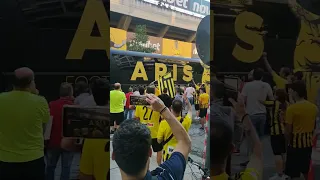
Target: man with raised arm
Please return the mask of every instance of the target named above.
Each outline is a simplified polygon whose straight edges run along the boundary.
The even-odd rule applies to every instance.
[[[149,170],[150,158],[152,155],[150,130],[146,126],[135,120],[128,120],[122,123],[119,128],[115,133],[113,137],[113,146],[112,159],[115,160],[120,169],[121,175],[123,180],[134,179],[145,179],[149,180],[153,179],[168,180],[182,180],[186,166],[186,161],[191,150],[191,141],[188,134],[182,125],[158,97],[147,93],[147,101],[153,110],[159,112],[168,123],[171,129],[173,134],[178,141],[174,151],[169,159],[160,165],[156,170],[156,177],[153,178]]]

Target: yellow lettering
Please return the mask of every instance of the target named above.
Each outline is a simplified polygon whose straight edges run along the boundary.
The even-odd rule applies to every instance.
[[[192,67],[189,65],[185,65],[183,68],[183,74],[184,72],[183,79],[184,81],[189,82],[192,80],[193,76],[192,71]]]
[[[252,46],[252,50],[246,49],[245,49],[239,45],[237,44],[236,44],[232,54],[234,57],[240,61],[247,63],[251,63],[257,61],[261,56],[263,52],[264,48],[264,43],[262,35],[260,35],[258,31],[251,30],[246,27],[250,27],[254,29],[259,29],[261,28],[263,23],[263,19],[261,17],[254,13],[250,12],[244,12],[240,14],[236,17],[235,24],[235,31],[237,35],[237,37],[246,43]]]
[[[167,72],[167,66],[165,64],[161,63],[155,63],[155,80],[158,80],[160,76],[164,76]]]
[[[177,81],[177,64],[173,64],[173,80],[176,81]]]
[[[109,45],[110,37],[109,20],[102,0],[87,0],[87,2],[80,21],[79,25],[72,42],[67,55],[65,59],[82,59],[84,53],[86,49],[93,50],[105,50],[109,58],[109,53],[110,49]],[[95,24],[95,22],[97,26],[101,36],[99,37],[95,37],[91,36],[92,31]]]
[[[148,79],[143,63],[141,61],[137,61],[135,68],[133,74],[132,72],[131,80],[134,81],[138,78],[143,78],[144,81],[148,81]]]
[[[82,81],[86,83],[87,84],[88,84],[88,80],[87,77],[83,76],[78,76],[75,80],[75,84],[76,84]]]

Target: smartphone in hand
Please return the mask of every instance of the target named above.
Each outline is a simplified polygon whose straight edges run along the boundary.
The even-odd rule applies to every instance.
[[[147,96],[143,95],[136,96],[132,95],[130,97],[130,105],[140,105],[147,106],[151,105],[146,101]]]

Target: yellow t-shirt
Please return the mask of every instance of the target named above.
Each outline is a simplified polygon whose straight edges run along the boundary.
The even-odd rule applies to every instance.
[[[47,101],[42,97],[28,92],[18,91],[10,91],[12,92],[0,93],[0,161],[7,162],[26,162],[30,161],[35,160],[44,156],[44,151],[43,124],[48,122],[50,118],[49,109]]]
[[[146,106],[136,106],[135,115],[135,117],[139,118],[140,122],[148,127],[151,132],[151,136],[153,139],[158,137],[157,136],[157,135],[161,118],[161,116],[159,112],[154,111]]]
[[[81,156],[80,165],[80,172],[86,175],[90,175],[94,176],[95,180],[106,180],[107,178],[108,173],[110,170],[110,145],[108,146],[108,150],[109,151],[105,152],[105,147],[107,143],[110,143],[110,141],[106,139],[85,139]]]
[[[277,89],[284,89],[286,88],[286,84],[289,82],[287,80],[281,77],[274,71],[272,73],[274,83],[275,82]]]
[[[162,120],[160,124],[159,130],[158,132],[157,139],[163,142],[169,138],[171,136],[172,132],[170,127],[167,121],[166,120]],[[164,145],[163,150],[163,161],[165,161],[169,159],[171,155],[177,144],[177,141],[175,137],[173,135],[173,137],[169,142]],[[188,131],[190,128],[192,120],[191,116],[188,113],[184,119],[182,123],[182,125],[185,129],[188,133]],[[181,121],[181,116],[180,116],[176,118],[178,119],[177,120]]]
[[[206,93],[202,93],[201,95],[200,93],[199,100],[200,108],[208,108],[209,106],[209,102],[210,98],[208,94]]]
[[[124,103],[126,99],[125,93],[119,90],[113,90],[111,91],[110,92],[110,113],[120,113],[124,111],[124,107],[125,105]]]
[[[232,180],[258,180],[257,175],[254,169],[246,169],[245,171],[237,174],[232,177]],[[229,176],[228,174],[224,173],[223,174],[216,176],[211,176],[210,180],[211,179],[216,180],[228,180]]]
[[[312,142],[313,132],[315,127],[315,123],[318,111],[318,109],[316,105],[308,101],[305,100],[291,105],[287,108],[286,115],[285,123],[293,126],[291,142],[290,141],[290,145],[294,148],[299,148],[310,147],[312,146]]]

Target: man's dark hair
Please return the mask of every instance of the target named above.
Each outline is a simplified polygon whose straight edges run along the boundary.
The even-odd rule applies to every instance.
[[[174,100],[172,103],[172,110],[176,113],[178,114],[182,112],[183,104],[181,100]]]
[[[214,120],[213,114],[212,116],[211,114],[210,121],[210,159],[211,165],[219,165],[223,164],[226,159],[230,154],[232,149],[233,136],[233,132],[231,127],[227,122],[227,120]]]
[[[263,69],[259,68],[255,68],[257,69],[254,69],[253,74],[253,79],[256,80],[261,80],[263,78],[264,74],[264,73]]]
[[[113,139],[113,151],[115,158],[115,160],[120,169],[130,176],[136,176],[140,174],[142,170],[146,168],[149,157],[149,153],[151,146],[151,138],[150,131],[148,127],[135,120],[131,119],[132,120],[127,120],[123,122],[114,134]]]
[[[144,87],[140,86],[138,92],[139,90],[140,95],[144,95],[145,94],[145,90]]]
[[[60,85],[60,89],[59,93],[60,97],[67,97],[72,95],[71,93],[73,89],[72,85],[66,82],[65,82]]]
[[[31,83],[33,79],[33,76],[20,77],[14,76],[13,79],[13,83],[14,87],[19,88],[28,88]]]
[[[295,76],[296,80],[300,80],[299,81],[303,79],[303,72],[302,71],[298,71],[294,73],[294,78]]]
[[[212,79],[210,84],[211,86],[211,94],[212,92],[211,96],[216,98],[219,99],[223,98],[225,95],[225,88],[223,83],[215,79]]]
[[[291,89],[297,93],[300,98],[306,98],[307,94],[306,85],[304,81],[297,81],[293,82],[290,86]]]
[[[202,87],[202,88],[199,89],[204,93],[206,93],[206,89]]]
[[[183,91],[182,89],[178,87],[177,89],[176,87],[176,92],[178,95],[182,95]]]
[[[291,73],[291,72],[290,68],[286,67],[282,67],[282,72],[283,72],[285,77],[289,76]]]
[[[78,95],[84,93],[89,93],[89,89],[90,91],[89,87],[88,83],[87,83],[84,81],[79,81],[81,82],[77,82],[75,85],[75,88],[76,92]]]
[[[155,87],[153,86],[148,86],[146,90],[146,93],[151,94],[155,94]]]
[[[166,89],[165,87],[163,90],[163,94],[164,92],[166,94],[168,91],[167,87]]]
[[[109,82],[108,80],[104,78],[102,78],[94,80],[92,84],[91,83],[91,88],[92,94],[97,105],[99,106],[103,106],[107,105],[110,99],[110,89]]]

